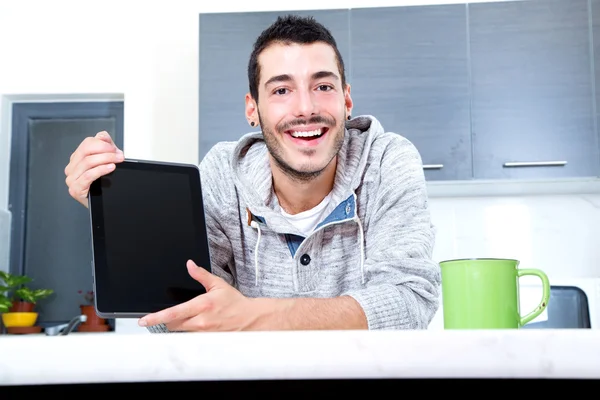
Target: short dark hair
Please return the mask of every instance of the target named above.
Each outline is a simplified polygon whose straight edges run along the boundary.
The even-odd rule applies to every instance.
[[[254,43],[247,70],[249,83],[249,90],[252,97],[258,102],[258,88],[260,76],[260,67],[258,63],[258,57],[263,50],[273,43],[278,43],[289,44],[293,43],[300,44],[311,44],[317,42],[323,42],[330,45],[335,51],[338,67],[341,77],[343,88],[346,84],[345,71],[343,59],[337,47],[337,44],[332,34],[327,28],[310,16],[305,17],[294,15],[288,15],[286,16],[279,16],[276,21],[262,32]]]

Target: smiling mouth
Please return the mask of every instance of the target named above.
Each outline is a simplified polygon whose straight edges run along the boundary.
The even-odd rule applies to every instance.
[[[285,132],[293,137],[293,138],[305,140],[311,140],[319,138],[325,134],[328,130],[330,128],[324,127],[321,128],[309,131],[301,131],[289,130]]]

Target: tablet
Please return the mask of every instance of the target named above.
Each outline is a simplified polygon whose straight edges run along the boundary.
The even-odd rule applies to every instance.
[[[96,312],[102,318],[137,318],[187,301],[206,292],[204,287],[189,275],[186,265],[187,260],[191,259],[199,266],[211,271],[199,168],[195,165],[127,159],[117,164],[114,171],[98,179],[91,184],[88,199],[92,238],[92,272]]]

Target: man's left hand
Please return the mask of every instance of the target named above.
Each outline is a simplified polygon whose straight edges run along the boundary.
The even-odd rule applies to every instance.
[[[205,269],[198,266],[190,259],[187,264],[188,273],[196,280],[205,287],[206,293],[184,303],[145,316],[139,320],[139,326],[150,326],[162,323],[171,331],[235,331],[249,329],[256,319],[256,310],[251,299],[246,297],[220,277],[214,275]]]

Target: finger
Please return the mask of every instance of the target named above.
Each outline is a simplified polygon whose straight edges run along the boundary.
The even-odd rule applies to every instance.
[[[184,315],[187,314],[185,308],[179,307],[184,304],[179,305],[169,308],[153,313],[147,315],[143,317],[138,320],[138,325],[142,327],[153,326],[160,324],[171,325],[183,318],[185,318]]]
[[[69,188],[69,193],[72,197],[77,198],[86,198],[90,188],[92,182],[101,177],[111,172],[115,169],[115,163],[110,163],[108,164],[104,164],[91,169],[82,174],[78,180],[69,182],[67,177],[67,184]]]
[[[220,324],[208,323],[204,315],[198,315],[191,318],[176,321],[166,324],[167,329],[172,332],[199,332],[220,331]]]
[[[166,324],[171,324],[191,318],[203,312],[205,308],[197,296],[196,298],[172,307],[153,313],[147,315],[141,318],[137,323],[141,326],[153,326],[161,323]]]
[[[145,316],[138,321],[139,326],[149,326],[156,325],[161,323],[166,324],[172,324],[196,316],[205,311],[206,306],[201,299],[202,295],[178,305]],[[188,260],[186,264],[188,271],[193,278],[197,280],[208,290],[213,287],[219,278],[213,275],[204,269],[197,266],[192,260]]]
[[[165,324],[167,329],[172,332],[184,332],[201,331],[200,326],[196,326],[193,322],[195,318],[186,318],[188,319],[178,320]]]
[[[66,184],[69,189],[69,194],[76,199],[86,199],[91,183],[97,179],[111,172],[115,169],[117,163],[122,162],[125,156],[113,153],[106,153],[104,154],[94,155],[87,158],[77,167],[78,169],[72,172],[65,180]]]
[[[65,174],[70,174],[75,167],[86,157],[94,154],[122,152],[112,142],[108,142],[99,138],[93,137],[88,137],[82,142],[71,156],[68,165],[65,170]]]
[[[95,137],[100,139],[112,145],[116,148],[117,148],[116,144],[114,142],[111,137],[109,133],[105,131],[100,131],[102,132],[98,132]]]
[[[186,265],[190,276],[203,285],[208,292],[223,282],[220,278],[214,275],[205,269],[196,265],[193,260],[188,260]]]
[[[115,152],[110,152],[104,153],[90,155],[81,160],[78,164],[74,166],[67,177],[68,181],[66,182],[72,182],[77,181],[85,175],[90,170],[97,167],[107,166],[111,164],[119,163],[124,160],[124,154],[121,152],[113,153]],[[113,164],[110,168],[114,168]]]
[[[81,153],[82,149],[84,151],[83,156],[87,155],[85,151],[90,144],[94,142],[99,142],[106,143],[108,146],[105,151],[116,151],[117,147],[110,136],[106,131],[102,131],[97,133],[94,137],[88,137],[85,139],[71,156],[70,161],[78,161],[81,157]]]

